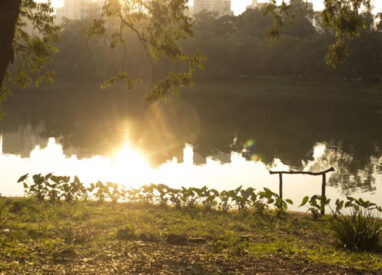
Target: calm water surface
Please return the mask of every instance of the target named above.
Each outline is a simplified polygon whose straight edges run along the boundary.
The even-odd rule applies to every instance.
[[[161,102],[150,106],[140,100],[141,94],[128,94],[117,91],[111,92],[100,92],[88,86],[74,88],[62,87],[50,90],[19,94],[10,97],[5,106],[6,118],[0,122],[1,139],[0,166],[0,192],[4,195],[23,195],[22,185],[15,183],[20,175],[27,173],[53,173],[61,175],[76,175],[88,183],[99,180],[117,182],[127,187],[136,187],[149,183],[164,183],[173,187],[206,185],[220,190],[251,186],[260,189],[266,186],[278,193],[278,176],[271,176],[268,170],[293,169],[309,171],[321,171],[333,166],[336,170],[328,179],[327,195],[333,199],[351,195],[382,203],[382,155],[380,151],[382,140],[382,117],[377,104],[368,104],[321,95],[299,94],[292,91],[277,91],[258,92],[249,84],[245,86],[233,84],[229,88],[200,85],[179,97],[166,103]],[[306,195],[321,194],[321,177],[292,175],[284,177],[284,196],[298,202]]]

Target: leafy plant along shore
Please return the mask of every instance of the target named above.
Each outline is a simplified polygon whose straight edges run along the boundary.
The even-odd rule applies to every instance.
[[[252,188],[240,188],[220,192],[206,187],[174,189],[162,184],[150,184],[134,190],[123,190],[116,184],[100,182],[86,186],[76,177],[60,177],[49,174],[45,176],[35,174],[31,181],[26,174],[18,181],[24,185],[28,198],[0,198],[0,271],[11,274],[30,273],[76,273],[87,272],[149,274],[165,272],[169,274],[228,274],[232,273],[249,274],[267,272],[290,274],[315,273],[357,274],[364,272],[378,275],[382,270],[382,259],[380,241],[382,221],[373,216],[382,209],[374,203],[350,197],[345,201],[338,200],[332,210],[333,215],[319,216],[315,210],[320,206],[320,196],[305,197],[301,204],[309,204],[311,216],[285,211],[291,201],[282,199],[268,189],[257,192]]]
[[[201,207],[206,211],[214,209],[226,212],[231,208],[243,211],[252,210],[262,215],[270,208],[274,209],[276,216],[280,218],[293,203],[291,199],[284,199],[274,192],[267,188],[258,192],[253,188],[243,189],[241,186],[233,190],[224,190],[220,192],[214,189],[209,189],[205,186],[199,189],[195,187],[176,189],[163,184],[155,184],[145,185],[138,189],[121,189],[118,184],[110,182],[104,183],[100,181],[92,183],[87,188],[76,175],[72,180],[67,176],[56,176],[50,173],[44,176],[37,174],[33,176],[33,183],[28,182],[28,173],[19,178],[18,182],[23,184],[26,193],[41,201],[47,199],[53,202],[62,200],[69,202],[76,200],[86,200],[93,198],[100,202],[109,201],[115,203],[122,201],[147,205],[157,205],[164,207],[171,205],[177,208],[185,208],[192,209]],[[336,199],[335,208],[331,209],[334,219],[332,227],[338,239],[344,247],[355,250],[375,250],[378,246],[379,237],[382,227],[377,224],[373,212],[382,212],[382,208],[374,203],[351,197],[347,197],[347,201]],[[310,198],[305,195],[299,207],[309,204],[308,210],[314,219],[321,217],[322,209],[329,205],[331,199],[321,196],[315,195]],[[349,209],[351,214],[350,218],[342,213],[345,208]]]

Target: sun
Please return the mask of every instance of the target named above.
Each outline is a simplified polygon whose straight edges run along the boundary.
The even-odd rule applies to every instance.
[[[146,168],[146,164],[147,164],[145,157],[139,152],[132,147],[129,142],[125,142],[121,149],[120,149],[116,152],[114,156],[114,160],[116,163],[120,163],[124,165],[127,165],[137,167],[137,166]]]
[[[127,141],[119,148],[121,149],[116,150],[112,158],[112,171],[108,172],[111,173],[113,178],[116,178],[126,185],[130,185],[136,182],[137,179],[141,179],[139,181],[147,179],[151,169],[148,161],[143,153],[132,147],[131,142]]]

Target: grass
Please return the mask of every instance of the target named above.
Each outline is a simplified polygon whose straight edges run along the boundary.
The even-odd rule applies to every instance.
[[[0,272],[19,274],[24,273],[36,274],[41,273],[85,272],[108,273],[161,273],[159,272],[200,274],[207,273],[229,273],[276,272],[281,269],[285,273],[317,272],[321,273],[330,272],[345,273],[368,272],[377,274],[382,272],[382,254],[378,252],[360,252],[343,250],[336,241],[330,226],[330,217],[326,216],[315,221],[307,215],[296,213],[288,213],[277,219],[275,212],[268,212],[264,215],[256,214],[249,211],[243,212],[232,211],[227,213],[197,209],[189,210],[155,206],[145,206],[137,204],[84,202],[60,203],[39,202],[32,199],[10,198],[1,198],[0,203]],[[174,245],[167,242],[170,234],[184,236],[188,239],[197,238],[206,241],[200,244]],[[120,238],[124,231],[126,236],[134,234],[136,238]]]

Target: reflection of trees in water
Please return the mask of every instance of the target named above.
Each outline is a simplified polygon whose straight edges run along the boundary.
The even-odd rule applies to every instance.
[[[276,158],[281,159],[284,163],[300,169],[303,161],[313,160],[313,149],[316,142],[338,141],[342,141],[342,147],[346,151],[352,150],[361,162],[367,162],[369,158],[374,152],[375,144],[380,141],[382,136],[381,121],[381,117],[375,117],[371,112],[356,105],[348,104],[342,104],[337,101],[297,98],[288,98],[284,96],[275,96],[269,91],[269,95],[251,98],[222,95],[217,96],[209,95],[202,95],[203,103],[196,99],[189,99],[194,103],[201,119],[201,135],[196,144],[198,153],[205,156],[210,154],[213,148],[218,148],[224,152],[232,150],[241,152],[249,141],[253,143],[245,156],[249,159],[255,155],[265,163],[270,163]],[[210,102],[214,103],[213,109],[210,106]],[[231,146],[236,137],[236,142]]]
[[[357,158],[357,155],[352,152],[345,152],[340,148],[332,146],[327,146],[324,151],[321,157],[315,160],[314,164],[310,168],[312,171],[323,170],[329,167],[333,167],[337,170],[333,173],[331,173],[328,182],[329,185],[339,188],[346,194],[354,193],[356,191],[373,191],[376,189],[375,185],[376,179],[375,179],[378,163],[378,158],[371,156],[369,157],[368,161],[362,160]]]
[[[373,178],[371,156],[379,157],[376,148],[382,140],[381,116],[373,114],[368,107],[353,103],[343,103],[338,99],[328,99],[312,95],[288,96],[285,92],[269,91],[249,96],[234,95],[232,91],[235,87],[221,85],[218,92],[208,87],[186,93],[182,97],[150,106],[143,103],[139,93],[127,94],[121,91],[103,92],[96,90],[97,85],[80,84],[73,87],[69,85],[50,91],[36,91],[13,96],[6,103],[5,109],[7,116],[0,124],[2,132],[17,132],[19,128],[29,125],[34,129],[43,122],[44,128],[37,131],[41,138],[55,137],[63,146],[64,152],[69,155],[75,154],[79,157],[88,157],[96,154],[105,155],[122,146],[128,133],[129,141],[147,153],[152,164],[158,165],[175,157],[182,162],[185,143],[193,144],[195,164],[204,164],[207,157],[212,156],[223,162],[230,162],[229,156],[232,151],[241,152],[246,148],[245,157],[249,159],[258,159],[267,164],[272,163],[276,157],[284,163],[298,169],[303,167],[303,163],[313,159],[313,148],[317,142],[336,144],[335,148],[342,149],[334,154],[332,147],[327,153],[328,160],[322,160],[337,166],[340,172],[331,178],[330,184],[343,186],[347,189],[359,187],[369,189],[373,186]]]
[[[5,132],[16,131],[26,125],[30,125],[34,128],[42,122],[45,127],[37,132],[44,138],[54,137],[61,143],[66,154],[71,154],[75,153],[80,157],[88,157],[96,154],[105,155],[109,153],[123,142],[125,130],[122,126],[123,122],[131,117],[135,117],[139,116],[140,109],[143,104],[137,99],[132,102],[122,93],[110,93],[102,92],[96,89],[97,85],[84,85],[78,84],[74,91],[73,87],[63,87],[54,91],[34,91],[29,93],[17,94],[6,103],[5,108],[8,116],[1,123],[1,129]]]
[[[139,144],[148,155],[153,165],[158,165],[176,157],[179,162],[183,162],[183,150],[185,146],[185,143],[194,144],[199,137],[200,129],[199,116],[192,105],[182,100],[178,99],[171,104],[166,104],[162,102],[158,102],[148,107],[146,111],[138,131]]]
[[[2,135],[2,152],[6,154],[13,154],[18,155],[22,157],[29,157],[31,151],[37,146],[41,148],[46,147],[48,143],[48,139],[41,137],[40,133],[44,128],[43,124],[36,127],[32,127],[31,125],[26,125],[22,127],[20,127],[16,130],[10,131],[5,131]]]

